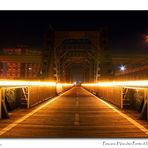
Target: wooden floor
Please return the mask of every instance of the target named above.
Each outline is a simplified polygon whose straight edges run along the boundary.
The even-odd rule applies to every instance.
[[[124,137],[125,138],[133,137],[131,138],[142,137],[148,137],[148,133],[145,133],[131,122],[117,112],[85,90],[80,87],[75,87],[55,99],[52,102],[51,100],[46,102],[41,105],[36,107],[31,110],[20,110],[10,113],[10,119],[0,121],[1,126],[0,129],[0,137],[7,138],[16,138],[14,137],[23,138],[54,138],[113,138],[115,137],[118,138]]]

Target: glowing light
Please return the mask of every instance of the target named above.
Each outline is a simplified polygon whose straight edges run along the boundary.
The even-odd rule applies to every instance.
[[[0,82],[0,86],[8,86],[6,87],[13,86],[56,86],[56,83],[55,82],[51,82],[45,81],[47,82],[35,81],[25,81],[11,80],[1,80]]]
[[[75,85],[78,83],[74,82],[74,86]]]
[[[0,80],[0,87],[8,87],[12,86],[10,87],[15,86],[13,87],[18,86],[55,86],[59,87],[62,86],[60,87],[65,86],[73,86],[73,84],[69,83],[59,83],[47,81],[28,81],[14,80]]]
[[[56,85],[56,89],[57,93],[61,93],[63,89],[63,87],[61,83],[57,83]]]
[[[81,85],[84,86],[92,86],[105,87],[117,86],[121,86],[125,87],[123,86],[137,87],[137,86],[140,87],[148,87],[148,80],[144,80],[140,81],[116,81],[106,82],[92,83],[85,83]]]
[[[73,86],[73,84],[69,83],[61,83],[62,86]]]
[[[57,83],[56,85],[56,89],[57,93],[60,93],[64,90],[63,87],[68,86],[68,87],[72,87],[74,85],[70,83]]]
[[[121,71],[125,71],[126,69],[126,67],[122,65],[120,68]]]
[[[145,41],[148,42],[148,35],[145,36]]]
[[[57,83],[56,86],[58,87],[62,87],[62,84],[61,83]]]

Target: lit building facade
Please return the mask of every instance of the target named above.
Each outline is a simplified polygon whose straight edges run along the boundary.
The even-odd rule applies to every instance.
[[[17,62],[11,61],[1,61],[0,64],[0,79],[17,79],[39,79],[40,71],[40,64],[38,63],[28,63],[27,61],[23,63],[22,63],[18,61]],[[29,48],[23,47],[19,48],[6,48],[2,49],[1,55],[14,56],[16,56],[23,55],[25,56],[38,55],[36,56],[41,55],[41,51]]]

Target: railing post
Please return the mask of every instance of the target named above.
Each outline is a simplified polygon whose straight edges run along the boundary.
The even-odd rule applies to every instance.
[[[147,87],[144,91],[144,101],[146,104],[147,110],[146,115],[147,113],[146,117],[148,121],[148,89]]]
[[[0,120],[2,117],[2,88],[0,86]]]
[[[5,102],[5,96],[4,89],[0,87],[0,119],[2,119],[4,115],[4,118],[8,118],[9,117],[7,108]],[[3,113],[4,113],[4,114],[3,115]]]
[[[28,94],[27,97],[28,95],[27,100],[27,107],[29,110],[30,106],[30,87],[28,87],[28,92],[27,92]]]
[[[144,103],[142,108],[141,113],[139,118],[142,119],[147,119],[148,121],[148,109],[147,111],[148,104],[148,100],[147,102],[148,98],[147,100],[148,96],[148,88],[145,88],[144,91]]]
[[[120,105],[121,109],[123,109],[123,87],[121,87],[120,90],[121,95],[121,99],[120,102],[121,100]]]
[[[147,95],[146,99],[147,105],[147,121],[148,119],[148,87],[147,90]]]

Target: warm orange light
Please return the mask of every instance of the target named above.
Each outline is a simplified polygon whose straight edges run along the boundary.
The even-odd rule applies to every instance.
[[[62,84],[61,83],[57,83],[56,86],[57,87],[62,87]]]
[[[30,81],[16,80],[0,80],[0,87],[8,87],[12,86],[10,87],[21,86],[55,86],[59,87],[66,86],[73,86],[73,84],[69,83],[59,83],[48,81]]]
[[[56,86],[56,83],[54,82],[50,82],[46,81],[48,82],[34,81],[23,81],[19,80],[21,81],[15,80],[1,80],[0,82],[0,86],[2,87],[6,86],[4,87],[8,86],[6,87],[15,86],[13,87],[18,86]]]
[[[57,93],[61,93],[63,90],[64,86],[67,86],[72,87],[74,85],[70,83],[57,83],[56,86]]]
[[[69,83],[58,83],[57,82],[56,87],[61,88],[64,86],[73,86],[75,84]]]
[[[62,86],[73,86],[75,84],[67,83],[61,83]]]
[[[148,80],[144,80],[140,81],[118,81],[106,82],[92,83],[86,83],[81,85],[84,86],[101,86],[99,87],[103,86],[101,87],[117,86],[129,86],[138,87],[136,86],[141,87],[148,87]]]
[[[146,35],[145,38],[146,42],[148,42],[148,35]]]

